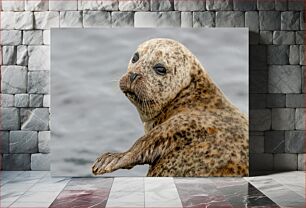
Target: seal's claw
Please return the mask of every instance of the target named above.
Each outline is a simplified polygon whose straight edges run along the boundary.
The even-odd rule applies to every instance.
[[[101,174],[112,172],[120,168],[119,164],[118,166],[118,161],[125,155],[122,153],[106,153],[97,158],[95,162],[92,166],[92,173],[95,175],[103,175]]]

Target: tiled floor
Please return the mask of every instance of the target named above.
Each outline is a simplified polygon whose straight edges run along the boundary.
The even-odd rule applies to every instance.
[[[174,208],[206,208],[229,207],[233,208],[252,207],[285,207],[300,208],[305,207],[305,172],[290,172],[257,177],[235,178],[144,178],[137,177],[133,178],[51,178],[49,172],[35,172],[11,171],[1,173],[1,207],[16,207],[23,208],[27,207],[36,208],[50,207],[55,208],[63,208],[67,207],[72,208],[115,208],[122,207],[137,208],[144,207],[157,208],[161,207]]]

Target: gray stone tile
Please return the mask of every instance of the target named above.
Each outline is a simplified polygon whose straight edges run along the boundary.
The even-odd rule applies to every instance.
[[[9,153],[9,131],[0,131],[0,153]]]
[[[101,11],[117,11],[119,8],[119,2],[118,0],[106,1],[95,1],[81,0],[77,0],[78,4],[78,10],[90,10]],[[131,1],[130,4],[132,4]]]
[[[259,30],[259,19],[258,12],[254,11],[247,11],[249,12],[245,12],[245,26],[249,28],[249,32],[250,31],[258,32]]]
[[[272,154],[262,153],[257,154],[253,153],[251,154],[250,155],[250,159],[249,163],[251,172],[253,170],[259,171],[260,170],[273,170],[273,156]]]
[[[250,74],[250,84],[249,82],[250,93],[267,93],[268,89],[268,75],[267,71],[251,71]]]
[[[70,0],[68,1],[49,1],[49,10],[61,11],[70,10],[78,10],[78,0]],[[79,10],[82,10],[82,8],[79,8]],[[94,3],[96,3],[95,1]]]
[[[21,45],[17,46],[17,59],[16,61],[17,65],[25,66],[28,65],[28,58],[29,60],[28,51],[28,46],[24,45]]]
[[[44,95],[43,102],[43,107],[50,107],[50,95]]]
[[[33,109],[21,109],[20,115],[21,113],[21,119],[22,123],[21,128],[23,130],[44,131],[49,130],[49,109],[47,108],[37,108]]]
[[[33,14],[34,13],[25,11],[23,12],[15,12],[14,14],[15,20],[15,29],[26,30],[28,30],[33,29],[34,25],[34,21]]]
[[[50,29],[51,27],[58,28],[59,26],[59,12],[57,11],[45,11],[41,12],[34,12],[34,28],[37,29]]]
[[[259,16],[260,30],[268,30],[266,31],[273,30],[280,30],[281,26],[281,16],[280,12],[276,11],[259,11]]]
[[[174,9],[174,0],[161,0],[157,1],[155,0],[150,0],[151,4],[150,11],[170,11]]]
[[[38,134],[38,148],[40,153],[49,153],[50,151],[50,131],[40,131]]]
[[[274,10],[275,6],[275,2],[273,1],[267,1],[257,0],[257,9],[260,10]]]
[[[304,94],[287,94],[286,97],[286,107],[293,108],[304,107],[305,103],[304,96]]]
[[[278,66],[274,65],[269,68],[269,92],[272,93],[300,93],[302,84],[301,83],[301,76],[302,78],[301,68],[298,66],[288,65]]]
[[[38,153],[36,154],[32,154],[31,157],[31,170],[50,170],[50,154],[46,154]]]
[[[35,131],[11,131],[10,134],[10,153],[34,153],[38,152],[38,139],[37,132]]]
[[[304,131],[286,131],[285,134],[285,152],[288,153],[304,153],[305,146],[304,137],[305,135]]]
[[[30,98],[29,107],[43,107],[43,99],[44,95],[40,94],[30,94]]]
[[[295,64],[299,64],[300,60],[300,56],[299,54],[300,50],[298,45],[291,45],[289,49],[289,63],[293,65]]]
[[[252,136],[264,136],[264,132],[262,131],[249,131],[249,135]]]
[[[305,58],[304,54],[305,48],[304,50],[304,45],[300,45],[300,53],[299,51],[300,59],[300,65],[305,65],[305,63],[304,58]]]
[[[267,67],[267,47],[262,45],[250,45],[250,50],[249,48],[250,54],[250,67],[253,68],[259,69],[263,68],[266,69]]]
[[[83,20],[82,11],[60,11],[60,27],[70,27],[68,28],[75,27],[82,27],[83,25]]]
[[[49,87],[50,89],[49,82],[49,71],[33,71],[28,73],[28,93],[32,93],[47,94],[49,93]]]
[[[275,10],[282,11],[286,11],[288,8],[288,4],[287,0],[275,0]]]
[[[27,94],[15,94],[15,106],[18,107],[28,107],[29,105],[29,95]]]
[[[294,12],[286,11],[281,13],[281,29],[284,30],[299,30],[300,26],[299,23],[300,19],[299,21],[300,16],[299,12]],[[290,0],[289,2],[291,2]]]
[[[249,29],[249,40],[250,44],[258,44],[259,40],[259,21],[258,12],[254,11],[247,11],[249,12],[245,12],[245,27],[248,27]]]
[[[134,12],[112,12],[112,27],[133,27],[134,25]]]
[[[272,44],[273,40],[273,36],[272,31],[260,31],[260,41],[258,41],[262,44]]]
[[[282,45],[286,45],[295,44],[295,33],[292,31],[274,31],[273,34],[273,44]]]
[[[303,108],[296,108],[295,117],[295,129],[300,130],[305,130],[305,109]]]
[[[8,11],[2,11],[1,14],[1,28],[4,29],[8,29],[6,30],[13,29],[15,28],[14,12]]]
[[[302,71],[302,77],[301,75],[302,81],[302,93],[305,93],[306,88],[305,90],[306,87],[304,87],[304,83],[306,79],[306,73],[304,73],[305,71],[305,67],[303,66],[301,67]]]
[[[275,170],[286,171],[290,171],[297,170],[297,164],[298,166],[297,159],[297,154],[288,154],[284,153],[286,154],[275,154],[274,157],[274,168]]]
[[[0,130],[16,130],[20,128],[20,121],[19,110],[16,108],[2,108],[0,109],[1,115],[1,120]]]
[[[242,11],[246,11],[255,10],[257,9],[257,3],[256,1],[248,0],[244,1],[238,0],[233,0],[234,10]]]
[[[249,99],[249,103],[250,109],[262,109],[266,107],[266,94],[250,94]]]
[[[305,167],[305,162],[306,154],[298,154],[298,170],[301,171],[305,171],[306,170]]]
[[[50,70],[50,47],[45,45],[40,45],[38,46],[28,46],[29,61],[28,62],[28,69],[31,71]]]
[[[271,45],[267,46],[267,63],[273,65],[273,64],[280,65],[284,65],[289,63],[289,46],[287,45]]]
[[[207,11],[205,12],[193,12],[193,26],[194,28],[205,27],[215,27],[215,14],[216,13]]]
[[[20,30],[2,30],[1,33],[1,41],[2,45],[20,45],[22,41],[22,34]]]
[[[17,54],[16,46],[2,46],[2,61],[3,65],[14,65],[16,64]]]
[[[184,28],[192,28],[193,26],[193,12],[181,12],[181,27]]]
[[[283,131],[267,131],[266,133],[265,131],[264,144],[265,152],[268,153],[284,153],[285,151],[285,132]]]
[[[250,136],[249,139],[249,152],[252,153],[263,153],[264,151],[264,136]]]
[[[173,27],[180,27],[181,23],[180,21],[181,19],[181,13],[176,11],[170,11],[168,12],[137,12],[135,13],[134,22],[134,26],[137,27],[168,27],[166,28]]]
[[[296,44],[304,44],[304,31],[297,31],[295,32],[296,36]]]
[[[295,109],[287,108],[275,108],[273,109],[272,110],[272,129],[275,130],[292,130],[294,129],[295,113]]]
[[[49,6],[49,1],[39,0],[35,0],[37,1],[25,1],[25,10],[28,11],[43,11],[48,10]]]
[[[122,11],[149,11],[150,7],[150,0],[136,1],[138,0],[128,0],[130,1],[124,0],[119,0],[119,10]]]
[[[305,12],[300,12],[300,30],[305,30],[305,17],[304,16]]]
[[[216,14],[216,27],[243,27],[245,26],[244,22],[245,20],[244,13],[239,11],[232,12],[230,11],[217,11]]]
[[[178,11],[204,11],[205,9],[205,1],[201,0],[186,1],[178,0],[174,0],[174,9]]]
[[[292,1],[288,0],[288,8],[289,10],[302,11],[304,8],[304,1],[302,0],[298,0]]]
[[[6,1],[8,2],[3,2],[2,6],[2,10],[7,11],[24,11],[25,6],[25,2],[24,1],[16,2]]]
[[[206,0],[206,9],[209,10],[217,11],[218,10],[224,11],[228,10],[232,10],[233,8],[233,1],[231,0]]]
[[[3,154],[3,170],[30,170],[30,163],[31,165],[30,158],[30,154]]]
[[[271,110],[267,109],[258,109],[254,110],[250,110],[250,116],[249,114],[250,120],[250,130],[253,131],[260,131],[269,130],[271,127]]]
[[[273,108],[278,107],[285,107],[286,105],[286,95],[284,94],[268,94],[267,97],[267,107]]]
[[[26,92],[27,82],[27,71],[26,67],[20,66],[2,66],[1,69],[1,87],[2,93],[13,94],[20,93],[24,93]]]
[[[102,11],[84,11],[83,14],[83,26],[86,27],[111,27],[111,14],[110,12]]]
[[[0,106],[3,107],[14,107],[14,95],[10,94],[0,94]]]

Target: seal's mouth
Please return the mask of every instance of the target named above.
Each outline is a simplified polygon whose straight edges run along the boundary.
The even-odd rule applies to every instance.
[[[146,104],[149,105],[154,104],[154,101],[152,100],[141,99],[140,96],[138,96],[135,92],[128,90],[126,90],[122,92],[127,96],[127,97],[133,101],[138,103],[142,105],[142,104]]]
[[[128,98],[132,98],[134,101],[134,99],[138,99],[138,96],[133,92],[129,90],[124,91],[123,92]]]

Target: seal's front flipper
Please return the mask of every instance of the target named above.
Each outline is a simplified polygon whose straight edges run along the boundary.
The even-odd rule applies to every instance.
[[[109,173],[121,168],[124,169],[129,169],[133,167],[131,159],[128,153],[105,153],[96,159],[96,160],[92,167],[92,173],[95,175],[101,175],[107,173]]]

